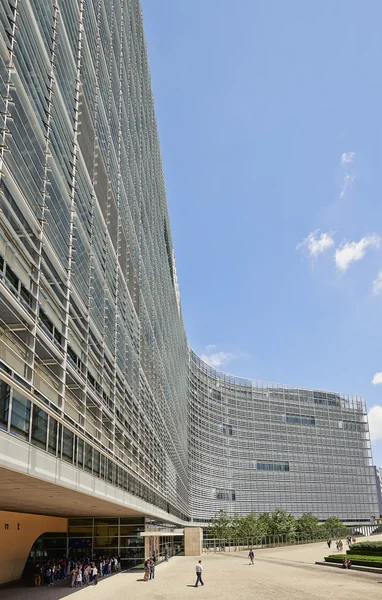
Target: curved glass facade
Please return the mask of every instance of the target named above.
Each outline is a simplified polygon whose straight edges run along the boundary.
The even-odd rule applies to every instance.
[[[190,388],[189,415],[191,514],[194,519],[204,521],[224,508],[229,514],[245,515],[250,512],[263,513],[280,507],[298,517],[307,512],[313,512],[321,521],[335,514],[348,522],[356,522],[378,516],[366,405],[363,398],[281,385],[235,377],[211,368],[190,349],[190,365],[189,380]]]
[[[14,0],[0,3],[0,326],[0,369],[11,390],[2,428],[11,434],[17,433],[12,418],[19,423],[23,440],[37,444],[31,429],[38,429],[37,411],[41,409],[38,447],[93,473],[127,489],[180,517],[188,518],[189,508],[187,436],[187,346],[179,301],[171,235],[140,4],[134,0]]]
[[[368,520],[377,510],[372,478],[365,401],[335,394],[269,385],[231,377],[209,368],[188,347],[183,323],[140,3],[134,0],[11,0],[0,5],[0,435],[12,435],[40,450],[146,500],[179,519],[206,519],[222,507],[233,512],[266,511],[279,506],[297,515],[310,510],[322,518],[334,514],[347,519]]]

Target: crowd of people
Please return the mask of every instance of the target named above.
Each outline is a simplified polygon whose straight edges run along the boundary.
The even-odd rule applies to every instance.
[[[80,587],[91,584],[97,585],[99,577],[106,577],[121,570],[121,561],[119,556],[102,556],[94,560],[92,560],[87,557],[79,561],[76,561],[70,558],[56,559],[51,559],[42,563],[36,562],[34,569],[34,582],[35,586],[46,586],[53,585],[57,582],[67,579],[69,580],[71,587]]]

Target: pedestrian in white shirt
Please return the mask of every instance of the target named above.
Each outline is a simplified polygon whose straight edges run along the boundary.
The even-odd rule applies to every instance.
[[[196,575],[197,579],[196,580],[195,587],[198,587],[199,581],[203,587],[204,583],[202,580],[202,573],[203,569],[202,562],[203,561],[199,560],[196,566]]]
[[[94,585],[97,585],[98,581],[98,570],[95,564],[93,562],[91,568],[91,573],[93,577],[94,583]]]

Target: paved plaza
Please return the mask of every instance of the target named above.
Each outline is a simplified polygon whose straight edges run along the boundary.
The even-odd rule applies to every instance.
[[[316,560],[322,560],[327,553],[326,544],[319,543],[299,546],[273,548],[256,551],[255,565],[250,567],[246,552],[225,552],[202,555],[204,570],[203,574],[205,587],[194,588],[196,558],[188,557],[176,557],[157,567],[155,581],[143,582],[143,574],[130,572],[122,573],[100,581],[98,585],[72,591],[68,586],[54,586],[47,588],[9,588],[0,591],[1,600],[60,600],[68,597],[72,600],[162,600],[186,600],[190,598],[201,597],[210,600],[247,600],[254,597],[258,600],[341,600],[380,599],[382,595],[382,575],[318,566],[314,564]],[[375,536],[371,539],[380,539],[382,536]]]

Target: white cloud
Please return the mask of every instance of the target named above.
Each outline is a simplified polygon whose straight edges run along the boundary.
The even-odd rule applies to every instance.
[[[377,295],[379,295],[382,291],[382,270],[380,270],[376,278],[373,282],[373,293]]]
[[[327,233],[323,233],[318,237],[318,229],[317,231],[312,232],[303,240],[297,245],[296,249],[299,249],[305,246],[308,248],[309,254],[310,257],[314,258],[321,254],[334,245],[334,241],[331,236],[331,235]]]
[[[380,239],[377,235],[373,234],[363,238],[358,242],[347,242],[342,244],[341,247],[336,250],[335,255],[335,259],[336,265],[339,270],[344,272],[347,270],[351,263],[361,260],[364,256],[368,247],[379,247]]]
[[[342,185],[340,195],[340,199],[342,199],[344,198],[346,194],[348,189],[355,179],[355,177],[347,174],[348,175],[345,175]]]
[[[352,163],[354,160],[355,156],[355,152],[344,152],[341,156],[341,164],[350,163]]]
[[[371,441],[375,441],[382,438],[382,406],[376,405],[369,410],[368,415],[370,431]]]
[[[233,360],[237,356],[234,354],[221,351],[217,352],[208,354],[202,354],[200,357],[201,359],[212,367],[216,368],[220,368],[222,366],[227,364]],[[208,349],[211,346],[207,346]]]
[[[376,372],[374,376],[372,382],[372,384],[376,385],[378,384],[382,384],[382,372]]]

